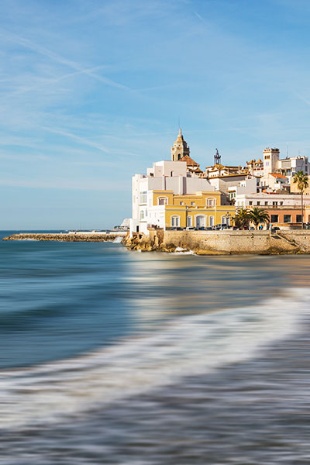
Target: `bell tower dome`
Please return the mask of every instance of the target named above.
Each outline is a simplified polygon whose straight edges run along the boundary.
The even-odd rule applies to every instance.
[[[181,159],[186,155],[189,156],[190,154],[190,150],[186,142],[183,137],[181,128],[180,127],[179,132],[177,138],[174,143],[171,149],[171,160],[173,161],[177,161]]]

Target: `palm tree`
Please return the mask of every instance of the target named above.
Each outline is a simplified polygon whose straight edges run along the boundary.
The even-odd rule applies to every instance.
[[[307,175],[302,172],[304,171],[300,171],[296,172],[293,178],[293,183],[296,183],[301,195],[301,210],[302,224],[302,228],[303,230],[304,222],[304,213],[303,200],[303,196],[305,189],[309,186],[308,177]]]
[[[248,228],[250,220],[248,210],[244,208],[239,208],[241,209],[238,209],[235,217],[234,218],[234,222],[236,227],[240,229],[243,229]]]
[[[264,209],[256,207],[253,207],[248,213],[250,221],[254,224],[256,231],[258,228],[259,224],[263,223],[264,224],[269,223],[269,216],[268,212]]]

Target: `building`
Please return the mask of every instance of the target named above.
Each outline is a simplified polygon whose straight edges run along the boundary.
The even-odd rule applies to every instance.
[[[220,224],[230,224],[231,218],[234,214],[234,207],[228,204],[222,203],[222,197],[221,192],[215,190],[207,180],[188,171],[186,161],[161,161],[154,163],[152,168],[147,169],[147,174],[136,174],[132,180],[132,217],[130,223],[130,230],[131,234],[139,232],[148,235],[150,228],[160,228],[164,229],[179,228],[203,228],[210,227]]]
[[[184,139],[181,128],[180,130],[179,128],[179,132],[177,137],[171,149],[171,159],[172,161],[176,161],[180,160],[185,156],[190,156],[190,151],[189,147]]]
[[[284,189],[288,191],[293,188],[292,184],[292,180],[297,171],[302,171],[307,175],[309,172],[309,168],[308,157],[304,156],[292,157],[287,157],[284,159],[280,159],[280,152],[278,148],[265,148],[263,160],[264,168],[264,172],[261,178],[261,183],[262,187],[269,188],[275,191]]]
[[[288,177],[278,172],[271,172],[273,173],[268,173],[263,175],[260,179],[259,185],[260,185],[262,191],[278,192],[289,193],[290,191],[290,185]]]
[[[132,217],[130,221],[130,234],[139,233],[148,235],[151,228],[170,229],[194,228],[199,229],[208,228],[221,224],[231,225],[237,208],[250,208],[256,206],[263,208],[269,213],[271,221],[274,225],[281,225],[288,228],[300,226],[302,221],[301,198],[300,194],[290,194],[290,180],[296,171],[308,172],[308,157],[294,157],[281,160],[279,148],[265,148],[262,159],[248,161],[245,169],[240,166],[226,166],[221,163],[221,157],[217,149],[214,158],[214,165],[206,168],[205,173],[201,171],[200,166],[190,155],[190,150],[180,128],[176,139],[171,148],[171,160],[158,161],[144,174],[136,174],[132,180]],[[310,222],[310,195],[307,195],[310,188],[305,192],[304,201],[304,222]]]
[[[178,135],[174,143],[171,148],[171,161],[179,161],[186,162],[188,172],[194,173],[198,175],[202,175],[202,171],[199,164],[194,160],[190,156],[190,149],[182,134],[182,130],[180,128]]]
[[[241,208],[249,208],[256,207],[263,208],[270,215],[270,222],[275,226],[283,227],[288,229],[293,228],[300,228],[302,220],[301,201],[301,196],[298,194],[281,194],[262,192],[263,193],[249,194],[237,194],[235,203],[236,209]],[[310,222],[310,196],[304,195],[304,222]]]

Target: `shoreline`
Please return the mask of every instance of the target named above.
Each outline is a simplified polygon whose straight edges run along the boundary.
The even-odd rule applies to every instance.
[[[143,252],[190,253],[198,255],[236,255],[245,254],[268,255],[310,254],[310,230],[282,230],[275,233],[266,230],[262,231],[236,231],[232,230],[216,231],[174,231],[150,230],[149,236],[137,233],[130,237],[129,233],[124,231],[106,232],[79,232],[57,233],[17,233],[3,238],[4,241],[21,241],[25,240],[67,242],[119,242],[129,250]]]

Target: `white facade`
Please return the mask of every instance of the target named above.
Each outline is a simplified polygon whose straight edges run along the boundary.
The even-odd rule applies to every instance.
[[[309,162],[308,161],[308,157],[302,156],[298,157],[292,157],[279,160],[278,167],[282,174],[290,178],[297,172],[302,170],[305,174],[309,174],[310,170]]]
[[[259,180],[255,177],[249,177],[236,183],[228,187],[228,191],[230,200],[235,200],[237,196],[242,195],[250,194],[254,194],[257,193],[258,186],[259,184]]]
[[[262,189],[266,189],[272,191],[284,190],[285,189],[289,191],[289,178],[279,173],[267,173],[267,174],[263,176],[260,180],[260,185]]]
[[[146,175],[140,174],[134,175],[132,179],[132,217],[130,223],[130,232],[140,232],[148,235],[148,225],[154,225],[161,228],[165,228],[165,205],[167,201],[166,197],[158,198],[159,205],[153,205],[153,190],[164,190],[172,192],[176,195],[192,194],[203,191],[215,191],[215,188],[211,186],[207,179],[198,177],[187,172],[187,167],[186,162],[178,161],[160,161],[153,164],[153,167],[148,169]]]
[[[257,193],[257,186],[259,185],[259,181],[256,177],[252,177],[244,175],[238,175],[232,176],[213,178],[209,178],[209,183],[216,189],[214,190],[220,191],[226,194],[229,194],[230,198],[234,198],[238,193]]]
[[[300,208],[301,202],[301,198],[300,194],[286,194],[288,195],[278,194],[259,193],[255,194],[240,194],[236,196],[236,202],[235,204],[236,208],[245,208],[257,206],[261,208],[274,207],[293,207]],[[304,206],[310,206],[310,195],[304,195]]]

